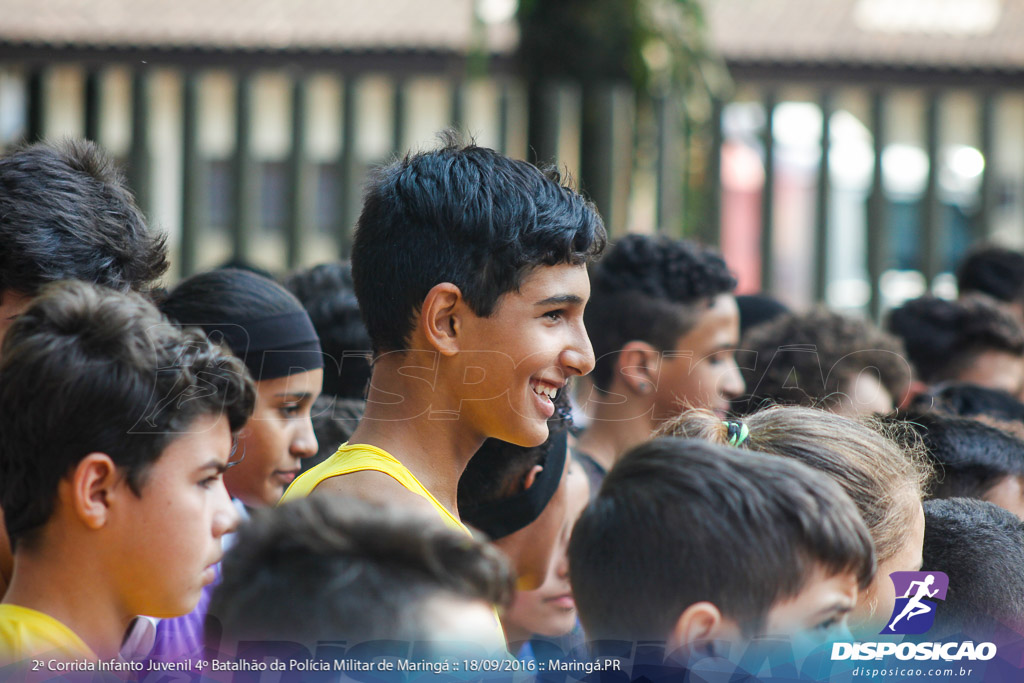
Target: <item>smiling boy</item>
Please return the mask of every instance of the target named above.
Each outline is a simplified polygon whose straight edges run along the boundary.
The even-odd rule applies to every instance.
[[[331,458],[300,476],[285,494],[284,502],[316,491],[408,505],[441,517],[449,525],[463,529],[457,510],[457,484],[469,460],[488,436],[523,446],[537,446],[548,438],[547,419],[554,413],[553,397],[571,377],[587,374],[594,366],[593,352],[583,324],[583,311],[590,293],[586,264],[600,253],[605,243],[604,225],[592,205],[553,174],[474,145],[463,146],[449,135],[440,149],[411,155],[380,170],[369,186],[353,243],[352,264],[355,290],[375,355],[365,414],[350,440]]]
[[[210,343],[200,332],[177,330],[140,296],[73,281],[50,285],[12,325],[4,341],[0,377],[0,498],[14,549],[14,574],[0,609],[0,664],[33,658],[90,659],[116,657],[128,624],[138,613],[172,618],[193,609],[204,586],[214,580],[214,565],[221,559],[220,538],[238,522],[221,479],[232,451],[233,436],[252,412],[254,390],[241,362]]]

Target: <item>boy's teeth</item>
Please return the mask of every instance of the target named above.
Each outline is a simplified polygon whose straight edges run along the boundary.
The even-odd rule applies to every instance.
[[[535,393],[545,396],[551,400],[553,400],[557,394],[557,389],[550,387],[543,386],[535,384],[531,386]]]

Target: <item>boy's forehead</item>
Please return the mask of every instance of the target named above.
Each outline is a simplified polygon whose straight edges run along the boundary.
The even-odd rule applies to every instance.
[[[196,418],[183,433],[169,443],[158,460],[157,464],[165,463],[169,466],[193,468],[216,462],[225,465],[232,452],[233,441],[228,419],[225,415],[204,415]]]
[[[533,268],[525,274],[520,285],[519,293],[525,297],[540,300],[549,297],[567,295],[577,295],[585,300],[589,298],[590,288],[589,278],[585,265],[559,264],[555,265],[540,265]]]
[[[767,625],[767,632],[781,634],[797,632],[807,627],[812,622],[828,616],[830,612],[847,612],[855,605],[858,592],[858,578],[853,571],[834,573],[826,570],[824,566],[818,565],[812,570],[798,593],[775,603],[770,610]]]

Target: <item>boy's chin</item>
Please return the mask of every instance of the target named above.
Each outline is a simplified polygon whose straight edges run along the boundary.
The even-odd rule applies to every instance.
[[[523,423],[515,435],[510,435],[506,438],[501,439],[518,446],[529,448],[540,446],[548,439],[549,433],[546,420],[538,420]]]
[[[518,425],[514,431],[508,429],[503,435],[493,434],[487,435],[516,445],[524,447],[524,449],[531,449],[542,444],[548,440],[548,423],[544,420],[540,420],[535,424],[531,424],[524,421]]]

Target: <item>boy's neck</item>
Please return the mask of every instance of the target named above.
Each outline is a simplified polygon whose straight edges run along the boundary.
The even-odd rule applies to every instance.
[[[104,573],[86,556],[80,554],[68,555],[60,551],[52,553],[19,552],[15,554],[13,576],[2,602],[35,610],[58,620],[81,638],[100,659],[117,658],[128,623],[134,615],[121,614],[116,597],[106,587]]]
[[[608,471],[628,450],[650,439],[656,426],[651,417],[653,408],[647,410],[633,397],[626,392],[613,389],[614,393],[630,396],[629,400],[619,403],[590,401],[586,407],[590,421],[586,429],[577,442],[579,451],[588,455]]]
[[[430,384],[409,368],[420,368],[422,363],[408,356],[404,363],[396,357],[386,357],[375,363],[364,414],[348,443],[362,443],[380,448],[397,458],[443,506],[457,516],[457,492],[458,482],[468,462],[483,443],[484,438],[471,429],[465,419],[457,417],[458,405],[449,405],[446,391],[433,389],[445,380],[437,376]]]

